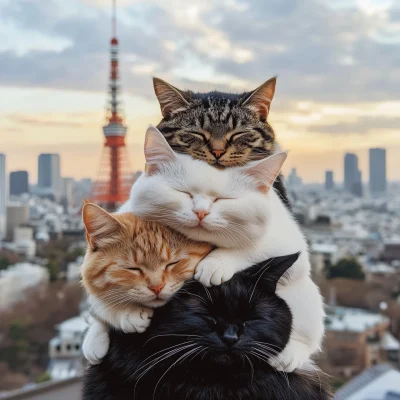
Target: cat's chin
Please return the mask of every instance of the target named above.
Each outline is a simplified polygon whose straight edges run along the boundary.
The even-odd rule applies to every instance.
[[[229,351],[230,352],[225,352],[217,353],[210,355],[209,360],[211,363],[219,365],[223,365],[227,366],[236,365],[240,359],[240,355]]]
[[[167,303],[169,299],[160,299],[159,298],[146,302],[146,306],[152,308],[156,308],[161,307]]]

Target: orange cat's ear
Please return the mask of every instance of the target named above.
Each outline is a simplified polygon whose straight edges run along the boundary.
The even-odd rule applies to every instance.
[[[189,103],[186,98],[187,94],[166,82],[158,78],[153,78],[153,84],[155,92],[159,102],[162,114],[164,118],[171,116],[175,112],[184,110],[188,107]]]
[[[256,89],[250,93],[247,98],[244,102],[243,105],[258,113],[261,120],[265,121],[269,113],[270,105],[273,99],[275,91],[276,83],[276,77],[273,77],[264,83]]]
[[[83,220],[86,230],[86,234],[87,240],[92,250],[94,251],[98,249],[112,244],[119,239],[118,233],[121,231],[122,227],[121,223],[116,218],[100,207],[91,203],[85,203],[82,212]]]
[[[162,134],[157,128],[151,126],[147,129],[146,133],[144,149],[146,164],[145,173],[148,175],[152,175],[157,171],[160,164],[170,162],[175,160],[176,156],[174,152]]]
[[[272,186],[275,180],[278,176],[285,161],[287,157],[287,152],[280,152],[269,157],[263,160],[253,163],[246,167],[242,169],[245,174],[254,178],[258,183],[257,189],[261,192],[266,193]]]

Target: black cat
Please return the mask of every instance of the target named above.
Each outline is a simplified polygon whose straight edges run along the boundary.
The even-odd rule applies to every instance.
[[[85,381],[83,399],[88,400],[255,400],[275,399],[280,400],[323,400],[332,398],[323,373],[312,368],[309,372],[280,373],[271,368],[266,361],[284,348],[289,339],[291,329],[292,315],[286,303],[274,293],[280,278],[298,258],[298,254],[268,260],[237,274],[229,281],[220,286],[207,289],[197,282],[190,282],[166,306],[156,311],[149,329],[143,334],[124,334],[120,332],[111,332],[111,347],[103,362],[88,369]]]

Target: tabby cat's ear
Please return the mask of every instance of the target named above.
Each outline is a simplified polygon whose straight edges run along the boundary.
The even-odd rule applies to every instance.
[[[250,176],[256,180],[258,184],[257,188],[260,192],[267,193],[272,186],[275,180],[278,176],[285,161],[287,157],[287,152],[280,152],[260,161],[254,162],[245,167],[242,168],[242,170],[246,175]]]
[[[189,104],[185,97],[186,96],[184,92],[180,90],[166,82],[158,78],[153,78],[153,83],[154,89],[160,105],[162,114],[164,118],[170,117],[173,113],[185,110]]]
[[[92,203],[86,203],[83,207],[82,212],[83,220],[86,230],[86,236],[88,243],[93,251],[105,247],[114,243],[119,239],[119,233],[123,227],[121,223],[116,218],[100,207]]]
[[[145,174],[152,175],[157,172],[160,164],[170,162],[175,160],[176,155],[161,132],[157,128],[150,126],[146,132],[144,150],[146,162]]]
[[[273,99],[275,91],[276,81],[276,77],[273,77],[251,92],[243,103],[243,105],[258,113],[261,120],[265,121],[269,113],[270,105]]]

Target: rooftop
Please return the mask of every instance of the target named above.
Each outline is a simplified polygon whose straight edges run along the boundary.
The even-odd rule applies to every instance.
[[[330,331],[338,331],[363,332],[373,327],[389,321],[388,318],[380,314],[373,313],[362,309],[341,307],[336,307],[328,312],[326,319],[326,329]]]
[[[381,400],[385,400],[389,398],[398,398],[396,396],[400,396],[400,372],[394,369],[389,364],[381,364],[368,369],[364,371],[341,388],[338,391],[335,396],[335,400],[364,400],[368,399]]]

